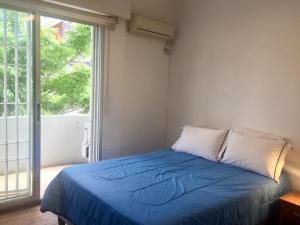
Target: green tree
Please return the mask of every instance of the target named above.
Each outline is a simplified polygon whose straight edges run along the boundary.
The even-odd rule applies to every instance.
[[[75,110],[84,113],[89,111],[90,82],[91,66],[89,62],[91,57],[91,26],[73,23],[71,29],[66,31],[63,38],[58,38],[56,34],[57,31],[53,28],[45,27],[41,26],[41,88],[42,110],[42,114],[62,114]],[[7,36],[6,40],[7,52],[7,67],[4,66],[4,34],[3,30],[4,24],[4,10],[0,10],[0,15],[0,75],[0,103],[4,103],[4,94],[7,96],[8,105],[8,115],[14,115],[15,111],[15,105],[14,105],[16,94],[15,90],[18,90],[19,102],[26,103],[27,93],[26,75],[27,65],[31,58],[27,58],[26,44],[27,42],[26,28],[28,15],[24,13],[20,13],[10,10],[6,10],[6,18]],[[19,114],[26,113],[26,105],[22,103],[19,107]],[[4,93],[4,69],[7,75],[7,92]],[[17,42],[18,44],[18,62],[15,62],[15,48]],[[15,87],[15,79],[16,69],[18,78],[18,88]],[[0,117],[3,113],[3,105],[0,105]],[[16,28],[18,32],[17,38],[15,33]]]
[[[24,35],[20,35],[26,33],[26,23],[25,25],[26,14],[22,13],[17,14],[16,12],[8,10],[6,12],[6,25],[7,29],[6,42],[6,51],[7,63],[5,67],[4,62],[4,32],[3,28],[4,24],[4,10],[0,10],[0,49],[0,103],[4,102],[4,72],[7,76],[7,90],[6,94],[8,105],[7,107],[8,111],[8,115],[10,116],[15,114],[15,104],[14,104],[16,96],[15,81],[15,75],[17,70],[18,78],[18,96],[19,102],[23,103],[26,102],[27,91],[26,78],[26,66],[27,62],[26,55],[26,48],[25,48],[27,39]],[[26,112],[26,105],[23,104],[19,106],[19,114],[22,114]],[[2,116],[4,109],[4,107],[2,103],[0,106],[0,116]],[[19,47],[17,53],[15,47],[17,43]],[[18,56],[18,61],[16,61],[16,53]],[[15,32],[17,28],[19,32]],[[17,33],[19,35],[14,35]],[[16,26],[18,23],[18,27]],[[17,63],[17,67],[15,66]]]
[[[61,39],[56,37],[55,29],[51,28],[41,28],[41,84],[42,112],[45,114],[59,114],[71,111],[78,110],[82,112],[88,112],[89,108],[91,66],[89,64],[87,59],[91,59],[91,27],[86,25],[78,24],[74,24],[71,30],[66,32],[64,38]]]

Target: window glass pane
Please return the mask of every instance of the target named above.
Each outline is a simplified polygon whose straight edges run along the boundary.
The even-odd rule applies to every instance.
[[[11,191],[10,195],[16,195],[16,191],[15,193],[17,187],[16,184],[16,174],[17,170],[16,161],[9,161],[8,164],[8,190]]]
[[[6,94],[7,99],[7,103],[14,103],[15,101],[15,68],[13,66],[9,66],[5,67],[3,65],[3,69],[4,73],[6,72],[7,85]],[[5,92],[4,93],[5,95]]]
[[[19,103],[18,111],[19,119],[22,118],[23,118],[24,121],[25,117],[28,121],[27,110],[27,104],[22,104],[24,103],[20,104]]]
[[[6,146],[7,145],[3,144],[3,141],[2,143],[0,139],[0,162],[1,162],[5,159],[6,153]]]
[[[29,154],[29,143],[27,142],[25,143],[19,143],[19,157],[22,158],[28,158]]]
[[[28,170],[29,172],[28,164],[28,160],[26,159],[24,160],[20,160],[19,163],[19,186],[20,194],[28,194],[28,186],[29,188],[28,179]]]
[[[29,139],[29,131],[30,133],[29,126],[28,117],[26,116],[21,116],[17,119],[19,119],[18,133],[19,137],[19,141],[28,141]]]
[[[16,53],[16,47],[14,46],[8,46],[7,49],[7,64],[12,67],[14,67],[16,63],[17,64],[21,66],[26,66],[27,60],[26,53],[27,55],[26,48],[27,47],[24,47],[18,46],[18,50]],[[0,57],[0,61],[3,62],[4,62],[4,59],[3,54],[5,50],[5,48],[3,47],[1,47],[0,50],[2,53]]]
[[[8,156],[9,160],[15,160],[17,156],[17,146],[14,142],[14,144],[8,144]]]
[[[32,161],[28,157],[31,149],[32,115],[27,115],[33,111],[27,108],[32,101],[32,86],[31,80],[32,72],[32,17],[29,17],[29,14],[12,10],[0,9],[0,185],[0,200],[6,200],[21,196],[21,188],[31,192],[31,185],[29,185],[27,176],[31,176],[31,170],[28,174],[28,164]],[[8,179],[8,192],[6,189],[5,179]],[[9,168],[6,174],[6,167]],[[5,161],[7,157],[8,162]]]
[[[0,9],[0,30],[1,28],[0,33],[0,46],[4,45],[3,44],[3,14],[4,10],[2,9]]]
[[[15,108],[15,104],[7,104],[7,116],[10,117],[14,117],[16,114]]]
[[[4,77],[3,68],[4,67],[0,66],[0,104],[3,103],[4,103]],[[2,62],[0,59],[0,63]],[[1,52],[0,53],[1,56]],[[0,115],[1,117],[1,113]],[[0,50],[1,51],[1,48]]]
[[[0,142],[1,142],[5,141],[6,133],[6,125],[4,115],[4,105],[1,105],[0,103]]]
[[[15,116],[15,105],[11,104],[9,105],[7,105],[8,111],[8,115],[9,115],[7,119],[7,139],[11,141],[16,141],[17,137],[17,121]]]
[[[19,67],[18,70],[18,87],[19,103],[27,103],[27,76],[26,67]]]

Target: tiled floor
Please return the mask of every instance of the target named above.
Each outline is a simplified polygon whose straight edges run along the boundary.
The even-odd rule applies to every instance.
[[[41,196],[42,198],[46,189],[46,188],[53,178],[64,168],[69,166],[71,165],[59,165],[61,166],[56,166],[44,168],[41,169]],[[27,185],[27,174],[26,172],[22,172],[20,173],[19,174],[19,190],[26,189]],[[8,190],[15,190],[16,188],[16,173],[12,173],[8,175]],[[1,175],[3,176],[0,176],[0,191],[4,191],[5,189],[5,176]],[[1,199],[1,193],[3,198],[5,196],[4,194],[0,192],[0,201]]]

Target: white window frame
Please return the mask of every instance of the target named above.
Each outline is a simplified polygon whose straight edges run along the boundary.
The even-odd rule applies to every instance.
[[[91,133],[91,161],[96,161],[101,160],[102,150],[102,125],[103,109],[102,104],[104,68],[104,38],[106,33],[106,29],[112,29],[118,21],[116,17],[99,16],[95,17],[93,14],[81,12],[78,15],[78,11],[75,12],[69,8],[59,7],[62,9],[55,9],[54,12],[52,7],[41,7],[37,5],[28,4],[21,0],[13,0],[7,4],[7,0],[0,0],[0,8],[10,9],[23,12],[32,13],[34,17],[33,29],[32,33],[34,34],[33,39],[33,80],[32,80],[34,88],[33,93],[33,142],[32,151],[33,155],[32,160],[32,196],[27,198],[22,198],[14,200],[8,202],[0,203],[0,212],[6,211],[20,206],[38,204],[40,201],[40,195],[41,143],[41,132],[40,109],[40,26],[40,16],[52,16],[56,18],[85,24],[93,26],[93,70],[92,79],[93,81],[92,88]],[[25,2],[34,2],[29,0]]]

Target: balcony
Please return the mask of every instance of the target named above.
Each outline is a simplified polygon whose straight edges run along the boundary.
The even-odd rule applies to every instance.
[[[90,118],[88,114],[75,114],[73,115],[56,115],[42,116],[41,119],[41,196],[43,196],[45,189],[52,179],[65,167],[74,164],[83,163],[88,162],[86,158],[82,157],[81,152],[81,143],[84,137],[84,125],[89,122]],[[6,173],[4,159],[0,159],[3,161],[0,165],[0,200],[1,198],[1,192],[6,194],[4,185],[7,178],[8,182],[8,191],[13,197],[16,193],[15,192],[17,189],[21,196],[23,190],[26,190],[29,175],[27,169],[29,160],[28,157],[28,149],[22,148],[22,144],[18,144],[20,149],[19,158],[22,158],[17,169],[16,163],[9,166],[7,175]],[[26,125],[26,118],[19,117],[19,133],[18,135],[23,137],[25,144],[26,142],[26,135],[28,132],[28,125]],[[8,136],[12,139],[16,135],[9,131],[15,131],[16,129],[15,117],[8,117]],[[14,148],[8,148],[10,158],[16,158],[16,152]],[[4,127],[5,119],[0,116],[0,128]],[[1,152],[6,150],[2,147]],[[16,187],[18,182],[18,188]]]
[[[89,115],[78,115],[58,115],[42,116],[41,121],[41,168],[59,165],[73,164],[78,163],[87,162],[87,160],[81,156],[81,143],[84,137],[84,125],[90,121]]]

